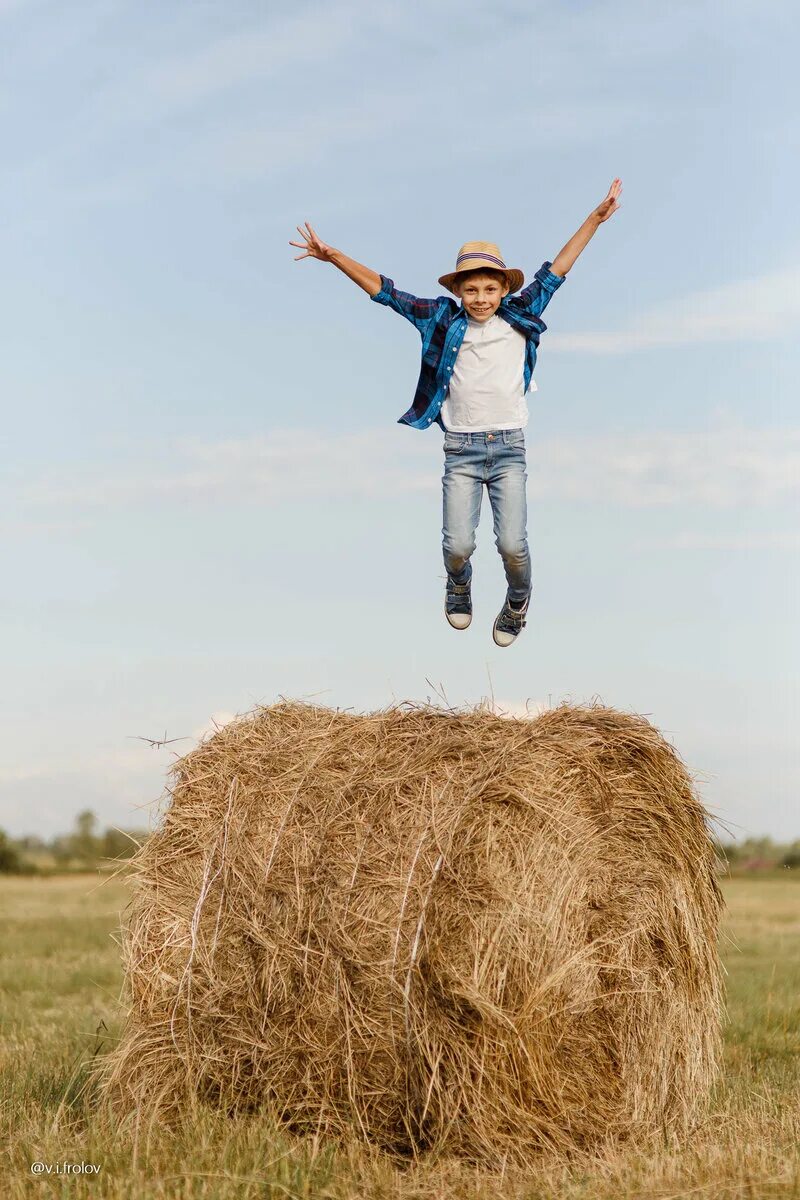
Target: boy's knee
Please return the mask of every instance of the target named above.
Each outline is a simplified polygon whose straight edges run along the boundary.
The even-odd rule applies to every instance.
[[[504,560],[518,562],[524,561],[528,556],[528,546],[526,537],[518,538],[498,537],[496,541],[498,551]]]
[[[443,546],[445,560],[451,572],[456,573],[465,566],[473,554],[475,547],[474,541],[470,543],[445,539]]]

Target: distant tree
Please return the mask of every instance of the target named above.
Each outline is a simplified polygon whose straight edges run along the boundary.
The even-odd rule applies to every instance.
[[[784,856],[794,848],[778,844],[770,837],[750,837],[738,842],[725,843],[720,847],[729,868],[748,871],[770,869],[782,864]]]
[[[38,835],[26,835],[15,840],[15,843],[21,851],[39,853],[46,852],[49,848],[47,841]]]
[[[92,810],[84,810],[75,817],[75,836],[81,839],[84,839],[87,843],[93,839],[94,835],[94,829],[97,823],[97,819]]]
[[[61,835],[53,838],[48,846],[57,867],[63,868],[67,867],[73,858],[72,835]]]
[[[794,869],[800,868],[800,840],[797,840],[787,848],[781,859],[781,866]]]
[[[25,860],[19,849],[4,831],[0,830],[0,873],[8,874],[32,873],[36,869]]]
[[[115,860],[127,860],[134,855],[138,847],[145,839],[147,835],[146,831],[137,830],[125,831],[113,828],[106,828],[101,840],[101,853],[103,858]]]
[[[88,809],[82,811],[76,816],[74,830],[68,841],[68,846],[72,857],[85,866],[94,866],[101,852],[101,842],[95,833],[97,819],[94,813]]]
[[[770,837],[749,837],[735,844],[738,851],[739,860],[756,859],[762,860],[776,857],[777,848]]]
[[[725,861],[730,865],[734,865],[740,861],[741,857],[741,851],[739,846],[735,843],[722,843],[720,848]]]

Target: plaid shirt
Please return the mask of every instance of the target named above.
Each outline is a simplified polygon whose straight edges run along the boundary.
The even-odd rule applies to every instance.
[[[370,299],[388,306],[417,326],[422,339],[422,360],[420,374],[412,406],[397,421],[417,429],[426,429],[435,421],[443,428],[440,411],[446,395],[454,363],[468,325],[468,320],[464,307],[453,298],[441,296],[435,299],[422,299],[396,289],[392,280],[381,275],[381,290]],[[524,390],[528,390],[535,365],[540,335],[547,328],[540,315],[565,277],[556,275],[550,270],[552,262],[545,262],[536,273],[532,282],[518,294],[504,297],[496,313],[525,337]]]

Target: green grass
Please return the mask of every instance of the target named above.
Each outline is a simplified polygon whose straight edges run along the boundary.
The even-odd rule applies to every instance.
[[[357,1144],[342,1148],[290,1140],[261,1117],[231,1118],[200,1110],[177,1133],[154,1127],[135,1140],[130,1132],[108,1127],[95,1115],[85,1076],[92,1055],[118,1033],[121,1015],[119,950],[112,938],[127,896],[121,883],[84,876],[0,880],[0,1144],[6,1147],[0,1195],[11,1199],[32,1194],[67,1197],[248,1198],[325,1197],[329,1200],[449,1198],[463,1200],[676,1200],[680,1198],[756,1200],[800,1195],[800,888],[796,873],[782,877],[728,880],[725,887],[728,906],[724,950],[727,971],[729,1020],[726,1032],[725,1072],[710,1114],[688,1145],[664,1145],[651,1152],[619,1154],[602,1162],[536,1169],[525,1176],[491,1177],[452,1162],[425,1164],[403,1171]],[[31,1162],[98,1164],[99,1175],[32,1177]]]

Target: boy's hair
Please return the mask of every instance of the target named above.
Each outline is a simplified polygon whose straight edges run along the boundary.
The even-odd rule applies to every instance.
[[[462,284],[472,277],[478,275],[487,275],[496,279],[502,286],[508,286],[508,279],[506,273],[502,270],[489,267],[479,267],[470,269],[458,273],[454,282]]]

